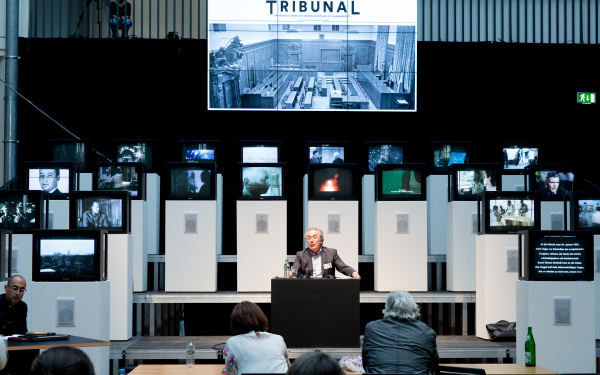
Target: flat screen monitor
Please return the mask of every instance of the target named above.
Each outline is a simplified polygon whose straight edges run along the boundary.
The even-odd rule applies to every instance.
[[[215,163],[183,163],[167,163],[170,174],[170,190],[169,199],[183,199],[212,200],[216,199],[216,167]]]
[[[105,230],[109,233],[131,233],[131,194],[127,191],[80,191],[73,193],[70,197],[70,213],[69,217],[71,229],[100,229]]]
[[[308,198],[312,200],[351,200],[358,199],[359,195],[357,181],[357,165],[353,163],[329,164],[317,164],[308,164]]]
[[[285,198],[285,163],[239,163],[240,175],[240,192],[239,197],[242,199],[281,199]]]
[[[478,211],[479,234],[515,234],[522,230],[536,230],[540,229],[540,205],[539,192],[525,191],[498,191],[494,192],[486,192],[479,194],[477,199]]]
[[[181,162],[200,163],[198,162],[216,163],[217,159],[219,146],[217,141],[182,141],[179,141],[181,144],[182,155]]]
[[[25,187],[29,190],[38,190],[43,191],[49,194],[51,199],[67,199],[70,192],[78,189],[78,170],[74,162],[24,162],[27,186]]]
[[[131,193],[132,199],[141,200],[145,200],[145,166],[141,163],[115,163],[107,162],[105,163],[96,163],[96,174],[93,180],[94,190],[125,190]]]
[[[58,162],[71,162],[75,163],[79,171],[83,172],[87,170],[88,154],[88,140],[61,140],[57,139],[55,140],[48,140],[52,147],[52,160]]]
[[[427,169],[425,164],[381,164],[376,167],[376,200],[380,201],[389,200],[426,200],[426,187]]]
[[[448,174],[449,180],[448,186],[449,190],[449,201],[476,201],[479,194],[485,191],[501,191],[501,178],[502,166],[498,164],[456,164],[450,165]]]
[[[433,153],[432,173],[437,174],[444,174],[448,172],[451,165],[470,163],[471,145],[469,142],[447,142],[449,143],[441,142],[432,142]]]
[[[525,167],[526,180],[529,188],[526,190],[539,191],[541,200],[562,200],[574,190],[575,176],[578,175],[576,166],[568,165],[556,165],[539,164]]]
[[[519,258],[519,279],[531,281],[594,281],[594,246],[593,233],[588,231],[562,231],[528,230],[519,232],[518,250]]]
[[[309,164],[320,164],[341,163],[345,162],[348,146],[346,143],[338,142],[322,142],[310,143],[310,141],[307,148]]]
[[[502,147],[503,166],[506,173],[522,174],[526,166],[538,164],[538,157],[539,149],[535,144],[523,146],[519,145],[506,145]]]
[[[120,163],[142,163],[147,170],[152,170],[153,166],[153,141],[127,140],[117,140],[117,156],[116,161]]]
[[[32,280],[36,282],[103,281],[107,280],[106,271],[107,232],[103,230],[42,230],[33,232]]]
[[[569,207],[570,211],[570,216],[571,230],[585,230],[589,231],[600,232],[600,192],[585,192],[573,191],[567,199],[570,201]]]
[[[47,193],[42,191],[28,190],[0,190],[0,229],[11,230],[16,233],[23,232],[28,232],[38,229],[46,229],[47,221],[49,198]]]
[[[368,168],[367,173],[374,173],[377,165],[382,164],[402,164],[404,161],[405,142],[367,142]]]
[[[281,162],[280,154],[281,152],[281,144],[276,141],[240,141],[241,163],[253,163],[257,164],[264,163],[277,163]]]

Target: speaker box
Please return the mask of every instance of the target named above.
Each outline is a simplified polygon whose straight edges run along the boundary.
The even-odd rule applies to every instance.
[[[571,297],[553,297],[554,301],[554,324],[571,324]]]
[[[57,298],[57,327],[75,327],[75,298]]]
[[[396,213],[396,233],[400,233],[403,234],[409,233],[409,214],[407,213]]]
[[[506,271],[509,272],[518,272],[518,249],[512,248],[508,248],[506,251]]]
[[[184,213],[184,233],[197,233],[198,231],[197,222],[198,220],[197,213],[193,212],[187,212],[189,213]]]
[[[269,232],[268,228],[269,230],[268,224],[269,214],[265,212],[261,212],[263,213],[256,213],[256,233],[267,233]]]
[[[328,233],[340,233],[341,231],[341,217],[340,213],[328,213]]]

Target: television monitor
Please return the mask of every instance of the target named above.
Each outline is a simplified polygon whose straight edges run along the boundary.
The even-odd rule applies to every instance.
[[[376,167],[376,200],[380,201],[399,200],[426,200],[426,180],[428,172],[425,164],[381,164]]]
[[[447,174],[450,166],[456,164],[464,164],[470,162],[471,146],[470,142],[433,142],[432,145],[433,162],[432,173],[439,174]]]
[[[181,145],[182,155],[181,162],[200,163],[198,162],[216,163],[218,155],[219,147],[218,141],[201,141],[203,140],[196,141],[180,140]]]
[[[541,230],[527,230],[518,232],[519,279],[530,281],[594,281],[594,234],[589,231],[563,231]]]
[[[539,147],[535,144],[531,143],[528,145],[503,145],[502,148],[503,166],[505,174],[513,173],[514,174],[522,174],[526,166],[538,164],[538,159]]]
[[[531,191],[493,191],[480,193],[477,198],[477,207],[479,227],[479,234],[515,234],[522,230],[536,230],[540,229],[540,205],[539,192]]]
[[[88,153],[88,146],[89,140],[74,140],[52,139],[48,141],[52,147],[52,160],[58,162],[74,162],[80,172],[87,171]]]
[[[107,231],[101,230],[40,230],[33,233],[32,281],[37,282],[63,282],[73,281],[86,282],[107,280],[106,257]]]
[[[307,149],[308,162],[311,164],[315,164],[344,163],[347,157],[348,145],[344,142],[308,142]]]
[[[308,198],[312,200],[351,200],[358,199],[359,195],[357,180],[357,165],[353,163],[327,164],[308,164]]]
[[[131,233],[131,193],[127,191],[79,191],[71,194],[69,207],[70,211],[69,218],[70,222],[69,227],[73,229],[83,230],[88,229],[100,229],[105,230],[109,233]]]
[[[7,230],[1,229],[0,232],[0,281],[7,281],[12,274],[11,270],[12,258],[12,230]]]
[[[277,141],[240,141],[241,163],[277,163],[281,162],[281,144]]]
[[[38,229],[46,229],[48,218],[48,208],[49,202],[48,193],[42,191],[30,190],[0,190],[0,229],[11,230],[16,233],[23,232],[28,232]]]
[[[501,191],[501,178],[502,166],[498,164],[469,164],[453,164],[449,166],[449,171],[448,176],[449,180],[448,185],[449,197],[449,201],[477,201],[477,195],[485,191]]]
[[[540,192],[542,200],[564,200],[564,197],[569,195],[574,189],[575,176],[578,175],[576,166],[570,165],[549,165],[538,164],[525,167],[525,176],[528,186],[527,190],[538,191]]]
[[[153,145],[154,141],[144,140],[116,140],[117,146],[117,156],[116,161],[120,163],[142,163],[147,170],[152,170],[153,166]]]
[[[46,192],[50,195],[50,199],[67,199],[70,192],[78,189],[78,170],[75,163],[71,162],[24,162],[26,181],[26,189],[31,190],[38,190]]]
[[[404,160],[404,153],[406,142],[366,142],[368,161],[367,159],[368,167],[366,173],[374,173],[377,165],[382,164],[402,164]]]
[[[285,198],[285,163],[239,163],[240,172],[239,197],[242,199],[281,199]]]
[[[93,182],[93,190],[123,190],[131,192],[132,199],[141,200],[145,200],[145,167],[143,163],[123,163],[104,162],[100,163],[96,163],[96,173]]]
[[[565,199],[571,203],[568,205],[570,212],[570,230],[585,230],[589,231],[600,232],[600,192],[586,192],[574,191]]]
[[[183,199],[212,200],[216,199],[216,167],[215,163],[190,163],[182,162],[180,163],[167,163],[170,174],[170,190],[169,199]]]

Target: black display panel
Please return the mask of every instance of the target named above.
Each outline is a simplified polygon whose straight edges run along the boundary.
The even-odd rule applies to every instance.
[[[153,169],[153,145],[154,141],[148,140],[116,140],[117,156],[116,161],[120,163],[142,163],[148,171]]]
[[[281,143],[278,141],[240,141],[240,161],[243,163],[252,163],[256,164],[267,163],[277,163],[281,162]]]
[[[431,174],[444,174],[448,173],[450,165],[470,163],[471,146],[471,142],[434,142],[431,144],[432,148],[432,155],[433,157]]]
[[[48,211],[49,197],[48,193],[42,191],[26,190],[0,190],[0,229],[11,230],[16,233],[27,232],[38,229],[46,229],[48,217]]]
[[[52,147],[52,160],[59,162],[71,162],[75,163],[79,171],[83,172],[87,170],[89,140],[72,140],[52,139],[48,141]]]
[[[526,192],[517,191],[495,192],[485,192],[478,195],[477,200],[479,231],[480,234],[515,234],[522,230],[540,230],[540,203],[539,192],[525,191]]]
[[[216,199],[216,167],[215,163],[183,163],[166,163],[170,173],[170,190],[169,199],[185,199],[208,200],[212,200]]]
[[[285,163],[239,163],[240,176],[239,191],[239,195],[240,199],[272,199],[276,200],[285,198]]]
[[[519,279],[531,281],[594,281],[594,260],[593,233],[586,231],[543,231],[519,231],[518,251],[519,255]]]
[[[404,153],[406,146],[405,142],[366,142],[367,162],[368,167],[366,173],[373,174],[377,165],[382,164],[402,164],[404,161]]]
[[[38,190],[43,191],[49,194],[51,199],[67,199],[70,192],[78,189],[78,170],[76,164],[72,162],[25,162],[24,165],[26,177],[26,188],[29,190]]]
[[[380,201],[387,200],[426,200],[426,181],[428,170],[425,164],[381,164],[376,167],[376,200]]]
[[[530,143],[522,145],[507,144],[502,146],[501,152],[503,165],[505,174],[522,174],[525,168],[530,165],[538,164],[539,146],[534,142],[530,142]]]
[[[143,163],[114,163],[107,162],[103,163],[95,163],[96,169],[93,181],[93,190],[123,190],[131,192],[132,199],[141,200],[145,200],[145,167]]]
[[[540,198],[543,200],[564,200],[564,197],[569,195],[575,188],[575,177],[579,174],[576,166],[571,165],[541,164],[526,166],[525,171],[526,181],[529,186],[527,190],[540,192]]]
[[[217,161],[219,150],[219,141],[208,141],[198,140],[196,141],[180,140],[182,153],[181,162],[200,162],[217,163]]]
[[[501,180],[502,166],[498,164],[472,164],[456,164],[450,165],[448,175],[449,201],[476,201],[478,194],[488,191],[501,191]]]
[[[106,271],[107,231],[101,230],[42,230],[33,232],[32,280],[36,282],[103,281],[107,279]]]
[[[345,142],[307,142],[307,152],[308,162],[311,164],[321,164],[340,163],[344,163],[347,156],[348,148],[348,144]]]
[[[357,165],[353,163],[327,164],[312,163],[308,165],[308,198],[312,200],[351,200],[358,199],[359,195],[359,191],[357,183]]]
[[[69,209],[70,209],[69,224],[70,229],[103,229],[110,233],[131,233],[131,193],[127,191],[80,191],[74,193],[70,196],[70,200]]]
[[[570,222],[571,230],[585,230],[589,231],[600,232],[600,192],[582,192],[574,191],[566,198],[570,202],[569,206],[570,214]]]

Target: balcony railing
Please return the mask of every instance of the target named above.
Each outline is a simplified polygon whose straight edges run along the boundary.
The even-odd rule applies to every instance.
[[[110,0],[30,0],[30,37],[37,38],[107,38],[112,37],[109,24],[110,12]],[[132,9],[129,17],[132,21],[132,25],[127,35],[132,38],[163,39],[169,37],[192,39],[206,39],[205,10],[205,0],[128,0]]]

